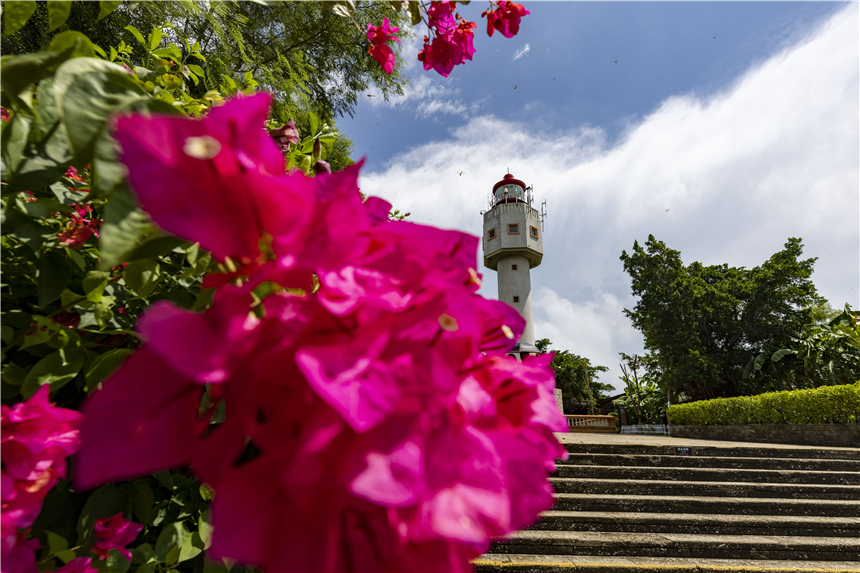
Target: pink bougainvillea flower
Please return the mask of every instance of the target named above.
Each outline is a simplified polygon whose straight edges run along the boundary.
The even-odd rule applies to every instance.
[[[300,232],[310,213],[309,196],[301,179],[286,179],[284,158],[278,145],[261,127],[266,118],[272,97],[262,93],[250,97],[230,99],[225,105],[213,109],[200,121],[180,117],[131,115],[116,119],[116,134],[122,149],[122,158],[129,171],[129,179],[143,207],[160,227],[180,237],[199,242],[219,260],[258,257],[260,241],[265,233],[274,235],[290,230]]]
[[[82,430],[83,447],[78,455],[74,479],[77,486],[86,489],[107,481],[125,479],[161,469],[181,466],[189,462],[199,433],[203,429],[198,421],[198,409],[203,392],[202,386],[170,369],[166,362],[146,346],[128,358],[119,371],[104,383],[83,405],[84,422]]]
[[[10,532],[8,534],[12,539],[7,543],[7,532],[4,527],[3,535],[4,539],[2,547],[2,573],[38,573],[39,570],[36,564],[36,556],[35,552],[41,547],[37,539],[24,539],[30,531]]]
[[[273,137],[278,144],[285,153],[289,152],[289,144],[299,144],[299,133],[295,124],[295,120],[291,120],[280,128],[269,130],[269,134]]]
[[[74,166],[70,166],[64,175],[64,176],[71,179],[79,181],[84,181],[83,177],[80,176],[77,170]]]
[[[36,572],[34,550],[39,547],[37,540],[25,540],[26,531],[36,520],[45,496],[58,480],[66,476],[66,457],[75,453],[80,445],[79,428],[82,416],[79,412],[54,406],[49,399],[49,385],[41,386],[29,399],[10,408],[4,405],[0,409],[2,472],[2,499],[0,503],[0,518],[2,522],[2,571]]]
[[[3,121],[11,119],[11,117],[9,113],[6,109],[1,106],[0,107],[0,120],[4,120]]]
[[[467,60],[471,60],[475,50],[473,44],[474,33],[473,29],[477,27],[477,23],[461,20],[459,24],[454,25],[445,33],[437,33],[431,44],[426,37],[424,46],[418,55],[419,61],[423,62],[424,70],[434,69],[444,77],[448,77],[454,66],[462,64]]]
[[[98,569],[92,566],[92,558],[88,557],[76,557],[58,569],[56,573],[98,573]]]
[[[368,28],[367,37],[371,44],[368,52],[382,67],[386,73],[391,74],[395,66],[395,57],[393,51],[386,43],[392,40],[399,42],[401,41],[392,34],[399,32],[399,28],[390,27],[388,19],[384,17],[382,25],[378,27],[368,22]]]
[[[518,34],[521,18],[531,13],[520,4],[506,0],[499,0],[497,3],[498,8],[496,10],[485,12],[487,19],[487,33],[491,38],[495,31],[498,31],[507,38],[511,38]]]
[[[253,298],[249,288],[224,287],[218,292],[211,308],[206,313],[197,313],[184,310],[166,301],[156,302],[144,313],[138,324],[138,330],[143,338],[149,342],[149,347],[170,365],[174,371],[198,383],[220,383],[228,378],[239,361],[247,354],[257,341],[260,321],[250,313]]]
[[[439,2],[433,2],[428,9],[429,23],[430,27],[433,28],[436,34],[442,35],[451,34],[457,25],[453,12],[455,8],[456,4],[448,0],[444,0]]]
[[[130,522],[123,518],[122,512],[110,517],[96,520],[94,526],[94,534],[97,540],[92,550],[101,559],[107,559],[110,549],[116,549],[131,561],[131,552],[125,547],[132,542],[143,529],[143,525]]]
[[[390,204],[377,198],[363,202],[358,187],[360,163],[333,174],[277,174],[249,167],[257,157],[239,144],[241,128],[231,136],[198,121],[190,137],[212,136],[221,148],[198,172],[239,165],[243,193],[269,212],[260,212],[252,230],[222,221],[230,191],[212,175],[215,198],[205,184],[193,189],[180,179],[177,194],[195,207],[199,224],[190,238],[218,242],[236,264],[207,284],[218,289],[211,308],[196,314],[160,301],[138,323],[145,344],[84,403],[83,446],[76,463],[75,482],[80,489],[183,464],[217,491],[212,507],[215,526],[211,557],[228,557],[272,571],[469,571],[469,560],[487,550],[491,538],[525,526],[553,502],[546,472],[563,452],[551,432],[564,428],[552,392],[553,376],[546,359],[520,363],[505,356],[522,332],[524,321],[511,307],[478,296],[477,237],[389,219]],[[168,182],[141,199],[155,202],[156,222],[166,214]],[[189,126],[177,122],[163,139],[165,148]],[[251,238],[264,245],[263,251],[229,249]],[[150,136],[121,133],[139,126],[130,121],[116,134],[121,141]],[[300,212],[292,219],[278,214],[286,208],[273,198]],[[234,126],[251,123],[228,114]],[[181,168],[167,164],[166,177]],[[289,205],[293,193],[305,196]],[[145,122],[144,133],[157,129]]]

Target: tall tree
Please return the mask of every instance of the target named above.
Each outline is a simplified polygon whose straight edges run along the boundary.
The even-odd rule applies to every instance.
[[[621,260],[632,281],[632,294],[640,298],[633,309],[624,312],[645,337],[645,346],[658,362],[666,389],[683,392],[691,400],[761,392],[761,378],[752,384],[742,378],[743,369],[750,359],[779,337],[795,333],[809,318],[809,306],[823,302],[811,280],[815,258],[801,260],[802,244],[800,238],[790,238],[782,251],[776,253],[761,265],[750,269],[725,264],[708,266],[695,262],[685,266],[678,251],[669,248],[650,234],[643,248],[635,241],[631,254],[622,251]]]
[[[597,381],[599,374],[608,371],[607,367],[599,365],[592,365],[589,359],[575,354],[567,350],[556,351],[551,365],[555,371],[556,387],[562,390],[564,409],[567,413],[574,411],[591,402],[595,402],[608,396],[614,389],[612,385],[602,383]],[[549,339],[544,338],[536,341],[535,345],[541,353],[547,352],[552,344]]]
[[[200,95],[209,89],[216,89],[228,78],[239,83],[250,77],[277,97],[271,117],[282,122],[295,118],[301,131],[307,111],[313,112],[324,122],[333,123],[337,117],[354,113],[359,97],[371,87],[376,87],[384,98],[401,94],[408,80],[401,73],[403,63],[400,57],[392,73],[388,75],[368,53],[367,24],[388,18],[394,26],[402,26],[401,38],[411,33],[405,16],[386,2],[357,1],[351,18],[341,17],[332,10],[333,2],[280,2],[269,5],[238,1],[181,0],[165,2],[126,2],[104,19],[99,20],[99,2],[72,1],[69,17],[62,26],[50,31],[48,3],[38,1],[36,11],[23,28],[2,39],[2,53],[23,54],[43,49],[55,35],[67,30],[81,31],[106,51],[124,41],[133,48],[139,65],[143,65],[143,50],[126,26],[134,26],[145,35],[154,27],[163,28],[165,36],[185,53],[185,40],[190,45],[198,44],[207,61],[199,63],[206,71],[206,80],[199,85]],[[394,50],[399,55],[400,45],[395,43]]]

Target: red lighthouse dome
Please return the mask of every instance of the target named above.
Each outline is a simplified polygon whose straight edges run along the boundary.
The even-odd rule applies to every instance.
[[[504,176],[502,180],[496,183],[493,187],[493,205],[501,203],[527,203],[525,193],[526,186],[524,182],[515,178],[512,174],[509,173]]]

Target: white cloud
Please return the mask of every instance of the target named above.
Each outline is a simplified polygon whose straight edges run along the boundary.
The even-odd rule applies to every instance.
[[[538,132],[531,127],[490,116],[471,117],[442,141],[430,142],[397,155],[383,172],[363,174],[362,191],[384,197],[419,222],[481,234],[481,212],[493,184],[508,170],[534,187],[538,201],[548,200],[543,264],[531,272],[535,295],[536,336],[617,370],[617,352],[641,352],[641,338],[631,336],[620,307],[632,308],[628,279],[618,258],[623,248],[630,251],[634,240],[644,241],[650,233],[680,251],[685,262],[756,266],[780,249],[788,237],[803,237],[806,256],[818,257],[814,279],[820,293],[838,307],[846,301],[857,307],[860,287],[860,117],[858,37],[858,6],[852,3],[813,34],[750,69],[722,92],[704,99],[688,93],[669,98],[648,116],[630,122],[622,138],[610,147],[603,129],[589,126],[563,133]],[[434,94],[414,101],[449,101],[453,113],[469,114],[453,96]],[[486,270],[482,293],[495,298],[495,273]],[[603,380],[614,383],[618,372],[609,372]]]
[[[521,58],[527,54],[530,50],[530,44],[526,43],[523,47],[516,51],[513,57],[512,61],[515,61]]]

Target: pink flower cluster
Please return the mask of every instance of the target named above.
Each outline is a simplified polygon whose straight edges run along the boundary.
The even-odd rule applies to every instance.
[[[49,389],[47,385],[41,387],[30,399],[12,407],[2,406],[2,439],[2,511],[0,517],[2,527],[2,572],[7,573],[36,571],[34,550],[40,547],[37,540],[25,540],[27,529],[31,527],[40,511],[44,497],[60,478],[66,478],[66,458],[77,451],[80,443],[79,430],[82,415],[76,411],[55,407],[49,401]]]
[[[471,60],[475,50],[473,46],[474,29],[478,27],[476,23],[463,20],[460,16],[453,13],[457,3],[446,0],[439,2],[434,2],[428,10],[429,24],[434,34],[433,43],[428,43],[430,38],[425,37],[423,49],[418,54],[419,61],[423,62],[424,70],[434,69],[444,77],[448,77],[454,66],[462,64],[467,60]]]
[[[531,13],[520,4],[506,0],[498,0],[496,10],[484,12],[482,16],[486,15],[487,19],[487,34],[492,38],[494,31],[498,31],[507,38],[512,38],[518,33],[520,22],[522,17]]]
[[[124,519],[121,512],[108,518],[96,519],[94,526],[94,534],[97,540],[92,551],[102,560],[108,558],[110,549],[116,549],[130,562],[132,558],[131,552],[125,547],[132,542],[143,529],[143,525],[130,522]]]
[[[88,238],[93,235],[98,238],[99,234],[98,230],[101,220],[95,219],[93,210],[90,204],[83,205],[72,205],[71,218],[66,228],[58,234],[58,239],[60,243],[68,245],[72,250],[80,250]]]
[[[145,343],[84,405],[85,417],[75,479],[80,488],[186,464],[214,489],[212,558],[227,557],[271,571],[469,571],[471,559],[486,551],[490,539],[526,526],[554,502],[546,474],[565,452],[552,433],[567,428],[553,398],[554,378],[547,355],[520,363],[506,356],[525,326],[514,308],[477,296],[476,237],[387,218],[391,205],[373,196],[363,203],[356,183],[361,165],[313,178],[285,171],[278,145],[259,127],[267,115],[269,95],[231,100],[200,121],[158,116],[129,116],[115,122],[131,184],[157,225],[210,250],[219,261],[232,261],[238,271],[208,281],[218,286],[213,305],[202,314],[185,311],[165,301],[154,303],[137,324]],[[227,418],[215,425],[211,415],[223,403]]]
[[[391,74],[395,66],[395,57],[393,51],[386,43],[392,40],[399,42],[401,41],[392,34],[399,32],[399,28],[390,28],[388,18],[384,18],[382,26],[377,27],[370,23],[368,25],[367,39],[372,43],[368,52],[382,67],[386,73]]]

